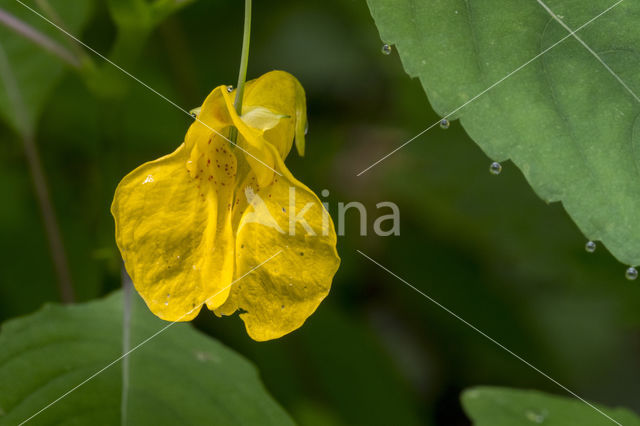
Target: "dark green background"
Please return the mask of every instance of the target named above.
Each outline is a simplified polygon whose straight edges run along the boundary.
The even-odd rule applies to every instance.
[[[616,262],[601,246],[592,256],[583,251],[585,240],[558,204],[547,206],[534,195],[517,169],[507,162],[499,177],[488,174],[490,161],[454,122],[449,130],[433,129],[388,160],[358,178],[359,171],[437,120],[418,82],[408,79],[395,52],[389,56],[381,55],[382,44],[364,1],[313,0],[303,1],[255,2],[249,74],[250,79],[275,68],[290,71],[307,90],[309,123],[306,159],[292,153],[287,162],[293,174],[319,194],[322,189],[330,189],[330,209],[335,221],[338,202],[361,201],[368,207],[370,234],[379,201],[393,201],[401,208],[401,235],[397,237],[358,236],[357,214],[352,210],[347,222],[347,235],[338,239],[342,262],[329,297],[301,329],[277,341],[258,343],[249,340],[238,317],[219,319],[206,310],[196,321],[197,326],[254,361],[273,396],[303,425],[468,424],[457,400],[462,389],[477,385],[503,385],[562,393],[559,388],[355,252],[360,249],[583,397],[597,402],[640,410],[640,285],[624,280],[625,266]],[[181,143],[191,119],[125,76],[116,74],[115,83],[125,96],[108,99],[97,97],[76,73],[69,72],[52,93],[39,122],[37,139],[63,235],[79,300],[90,300],[120,287],[119,263],[109,206],[117,181],[135,166],[169,152]],[[160,24],[139,55],[118,64],[187,109],[198,106],[211,89],[220,84],[235,84],[242,37],[242,3],[199,1]],[[54,271],[19,137],[2,124],[0,131],[0,320],[31,313],[47,301],[58,301]],[[116,32],[104,4],[98,3],[81,38],[99,51],[108,52]]]

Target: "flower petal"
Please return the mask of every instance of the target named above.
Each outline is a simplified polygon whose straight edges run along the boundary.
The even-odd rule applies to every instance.
[[[116,223],[116,240],[128,271],[136,288],[154,314],[167,321],[187,321],[193,319],[200,310],[200,305],[206,301],[211,308],[219,306],[226,300],[233,275],[233,254],[234,246],[229,215],[221,211],[219,194],[208,187],[200,186],[200,180],[191,175],[187,167],[191,154],[183,144],[174,153],[144,164],[127,175],[118,186],[111,209]]]
[[[276,126],[280,122],[282,118],[291,118],[288,116],[275,113],[263,107],[250,107],[243,110],[242,120],[249,125],[249,126],[263,131],[271,129]]]
[[[302,86],[294,76],[284,71],[271,71],[254,80],[246,83],[243,104],[243,114],[246,109],[258,106],[266,108],[275,113],[291,117],[288,119],[284,119],[276,126],[265,131],[264,138],[278,149],[281,158],[285,159],[289,152],[295,137],[296,145],[299,155],[304,156],[305,138],[305,130],[307,121],[305,92]]]
[[[254,340],[261,341],[278,338],[300,327],[328,294],[332,280],[340,262],[336,249],[336,236],[332,221],[319,200],[312,191],[294,178],[279,157],[275,166],[282,175],[275,177],[271,185],[252,194],[245,192],[250,204],[239,219],[236,241],[236,277],[246,275],[233,286],[230,297],[216,314],[228,315],[239,309],[248,333]],[[251,270],[274,255],[274,257],[255,270]],[[303,214],[302,220],[296,220],[296,215]]]
[[[233,125],[237,128],[239,135],[237,146],[244,152],[246,161],[254,172],[257,178],[259,187],[265,187],[273,181],[275,170],[275,162],[278,155],[277,151],[270,149],[272,145],[264,139],[262,130],[249,126],[243,119],[238,116],[233,106],[233,101],[231,95],[225,91],[222,91],[223,98],[227,108],[228,113]]]

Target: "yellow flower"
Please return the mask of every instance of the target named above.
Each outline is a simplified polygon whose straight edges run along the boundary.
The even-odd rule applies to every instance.
[[[303,156],[306,119],[305,93],[299,82],[287,72],[274,71],[246,83],[241,117],[232,106],[235,93],[228,93],[225,85],[214,89],[204,102],[182,145],[173,153],[142,165],[127,175],[117,187],[111,209],[116,225],[116,241],[134,285],[152,312],[166,321],[187,321],[196,317],[203,302],[220,317],[239,311],[248,333],[253,339],[261,341],[280,337],[300,327],[326,296],[340,261],[336,249],[336,235],[332,221],[315,194],[290,173],[283,162],[295,141],[298,152]],[[226,138],[232,126],[238,130],[237,146],[232,145]]]

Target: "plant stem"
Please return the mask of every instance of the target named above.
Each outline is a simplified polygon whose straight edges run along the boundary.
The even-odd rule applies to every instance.
[[[23,143],[29,171],[33,182],[36,196],[42,217],[52,257],[58,280],[58,284],[61,300],[65,303],[72,303],[74,299],[74,293],[69,269],[60,231],[54,209],[52,204],[34,136],[33,124],[27,113],[23,98],[7,57],[0,43],[0,82],[3,82],[9,99],[9,104],[15,113],[17,127]]]
[[[24,135],[22,139],[29,169],[33,182],[36,195],[38,200],[48,239],[51,253],[58,278],[58,283],[61,299],[65,303],[72,303],[74,300],[74,293],[71,282],[71,278],[64,249],[61,235],[58,223],[50,197],[44,173],[38,152],[36,144],[34,139],[28,135]]]
[[[43,49],[56,56],[72,67],[79,69],[81,66],[80,60],[68,50],[50,38],[4,10],[0,9],[0,23],[43,48]]]
[[[56,25],[62,28],[67,28],[65,23],[57,12],[50,4],[47,0],[34,0],[38,6],[51,21]],[[80,63],[93,63],[92,58],[86,54],[86,52],[81,48],[79,44],[65,36],[65,40],[68,42],[67,44],[74,53],[76,57]]]
[[[122,349],[122,355],[130,353],[131,328],[132,306],[132,282],[123,264],[121,268],[121,276],[123,291],[123,310]],[[122,360],[122,376],[121,399],[121,426],[126,426],[128,422],[128,400],[130,376],[130,365],[128,356],[124,356]]]
[[[238,115],[242,115],[242,108],[244,89],[246,79],[248,62],[250,39],[251,22],[252,0],[245,0],[244,30],[243,37],[243,41],[237,87],[236,95],[234,103],[234,106]]]
[[[244,26],[242,52],[241,51],[240,65],[236,95],[234,102],[234,107],[238,115],[242,116],[242,107],[244,91],[244,87],[246,79],[248,61],[250,40],[251,18],[252,0],[245,0],[245,5]],[[238,131],[235,127],[231,127],[229,134],[229,139],[234,146],[236,144]]]

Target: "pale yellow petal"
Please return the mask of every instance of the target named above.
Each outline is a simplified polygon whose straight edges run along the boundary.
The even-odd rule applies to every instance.
[[[249,126],[263,131],[268,130],[276,126],[284,118],[289,118],[288,116],[275,113],[264,107],[250,107],[244,109],[241,118]]]

